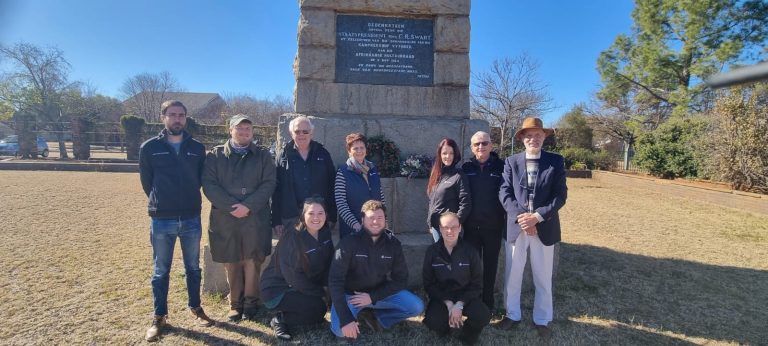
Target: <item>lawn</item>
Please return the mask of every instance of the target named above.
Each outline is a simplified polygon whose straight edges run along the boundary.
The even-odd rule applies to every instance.
[[[569,200],[562,211],[563,233],[559,269],[555,284],[555,315],[552,344],[764,344],[768,338],[766,319],[768,308],[768,217],[725,208],[654,190],[642,190],[630,184],[619,184],[588,180],[569,180]],[[143,335],[151,320],[152,302],[149,280],[151,263],[146,202],[136,174],[64,172],[26,172],[0,171],[0,259],[4,273],[0,278],[0,344],[143,344]],[[177,247],[169,300],[171,329],[159,344],[259,345],[277,343],[266,324],[269,316],[264,312],[258,322],[222,323],[208,329],[195,326],[187,310],[183,268]],[[437,339],[414,319],[381,334],[365,333],[359,344],[394,345],[458,345],[457,341]],[[487,327],[481,338],[482,345],[539,344],[534,330],[527,322],[510,333]],[[291,343],[311,345],[335,343],[326,326],[302,330]],[[223,322],[228,306],[222,297],[203,295],[203,304],[211,316]],[[531,291],[524,292],[524,320],[530,321]]]

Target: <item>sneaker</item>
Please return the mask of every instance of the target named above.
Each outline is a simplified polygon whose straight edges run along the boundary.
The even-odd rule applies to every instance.
[[[369,309],[363,309],[358,315],[358,321],[363,323],[369,328],[375,332],[379,332],[384,329],[378,320],[373,310]]]
[[[272,318],[270,322],[270,325],[274,331],[277,338],[281,340],[286,340],[284,341],[291,340],[292,336],[289,331],[287,324],[283,322],[281,314],[278,314]]]
[[[211,326],[214,324],[214,320],[207,316],[204,311],[202,307],[198,307],[196,308],[192,308],[190,309],[192,313],[196,318],[196,322],[199,326],[206,327]]]
[[[145,337],[146,341],[150,342],[157,341],[159,336],[163,329],[167,326],[166,316],[155,316],[152,322],[151,326],[147,331]]]
[[[232,308],[227,315],[228,320],[231,322],[237,322],[241,320],[243,316],[243,309],[241,308]]]
[[[511,319],[507,317],[505,317],[495,325],[498,328],[502,330],[510,330],[516,327],[520,324],[521,321],[516,321]]]

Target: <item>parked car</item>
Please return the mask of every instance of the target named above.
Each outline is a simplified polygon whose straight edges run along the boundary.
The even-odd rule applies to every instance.
[[[0,141],[0,155],[4,155],[19,156],[19,152],[18,135],[10,135],[1,140]],[[49,154],[49,149],[46,140],[42,137],[38,136],[36,139],[37,147],[37,151],[40,156],[47,157]]]

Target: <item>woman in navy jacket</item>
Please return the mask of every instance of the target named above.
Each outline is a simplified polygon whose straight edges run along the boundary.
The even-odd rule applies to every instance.
[[[330,265],[334,251],[323,200],[320,196],[307,199],[303,205],[303,209],[298,225],[283,234],[278,243],[269,264],[262,275],[261,284],[261,296],[267,308],[276,312],[270,323],[278,338],[285,340],[291,339],[290,326],[313,324],[322,322],[327,311],[327,305],[324,300]]]
[[[467,178],[458,166],[461,159],[461,151],[455,141],[449,138],[445,138],[439,143],[427,187],[427,192],[429,199],[428,225],[435,241],[439,240],[439,218],[442,213],[450,211],[457,214],[462,224],[466,221],[471,209],[471,203],[469,183]]]
[[[359,133],[352,133],[346,136],[346,148],[350,158],[337,171],[335,183],[335,200],[339,218],[339,231],[340,239],[351,233],[360,231],[362,227],[360,216],[361,207],[367,200],[377,200],[384,203],[384,197],[381,187],[379,172],[372,162],[365,160],[367,152],[366,148],[367,142],[365,136]]]

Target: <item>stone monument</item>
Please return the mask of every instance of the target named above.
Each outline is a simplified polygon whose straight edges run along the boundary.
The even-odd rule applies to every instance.
[[[470,0],[299,0],[300,18],[298,29],[298,48],[294,63],[295,86],[294,95],[294,113],[284,114],[279,121],[276,147],[279,155],[283,145],[291,139],[287,124],[296,116],[305,115],[311,118],[315,127],[314,140],[322,143],[331,154],[336,165],[343,164],[348,156],[345,149],[345,135],[358,131],[369,137],[381,135],[395,143],[401,151],[401,160],[412,154],[434,155],[438,144],[445,137],[454,139],[463,150],[462,158],[470,157],[470,137],[477,131],[490,131],[487,121],[470,119],[469,68]],[[387,203],[389,227],[396,232],[403,245],[409,269],[409,286],[420,286],[423,255],[432,238],[427,232],[427,212],[426,179],[384,178],[382,183]],[[221,291],[227,289],[217,266],[206,257],[204,283],[205,291]]]

